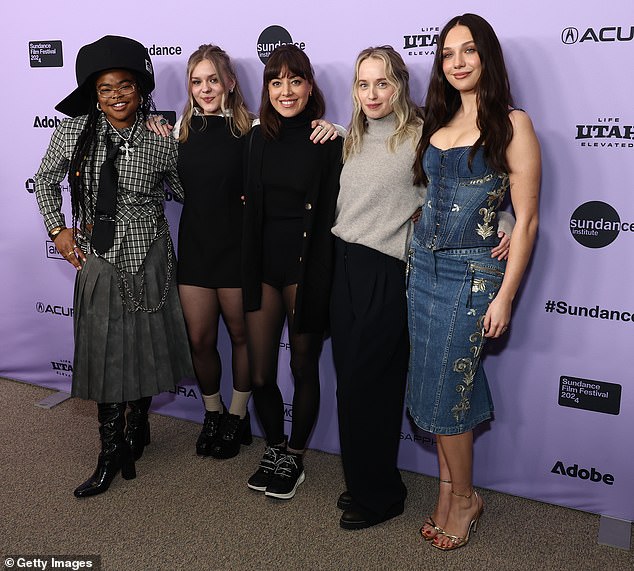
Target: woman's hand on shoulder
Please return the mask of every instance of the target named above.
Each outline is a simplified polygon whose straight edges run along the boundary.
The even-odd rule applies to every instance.
[[[148,119],[146,123],[146,128],[156,134],[165,137],[169,137],[174,127],[170,125],[168,121],[161,115],[151,115]]]
[[[314,129],[310,136],[310,140],[316,144],[318,143],[323,144],[328,141],[333,140],[340,136],[345,136],[345,129],[342,127],[322,119],[311,121],[311,126]],[[343,130],[343,135],[339,132]]]

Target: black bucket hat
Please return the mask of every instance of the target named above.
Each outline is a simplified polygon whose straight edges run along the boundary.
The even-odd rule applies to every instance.
[[[84,46],[79,50],[76,61],[76,74],[78,87],[57,105],[54,109],[71,117],[87,114],[92,104],[90,91],[93,87],[90,81],[94,75],[109,69],[126,69],[134,72],[146,93],[151,92],[155,86],[153,69],[150,57],[146,48],[140,43],[135,40],[125,37],[108,35],[90,44]]]

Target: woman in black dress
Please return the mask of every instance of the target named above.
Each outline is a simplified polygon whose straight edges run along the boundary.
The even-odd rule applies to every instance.
[[[190,340],[193,362],[205,407],[205,420],[195,447],[199,455],[229,458],[238,454],[241,444],[250,444],[252,439],[247,405],[251,392],[247,357],[240,277],[243,177],[243,151],[245,136],[251,128],[252,119],[246,107],[231,60],[223,50],[213,45],[203,45],[190,56],[187,67],[187,83],[188,101],[175,133],[179,141],[178,171],[185,190],[186,197],[179,226],[178,265],[177,276],[181,301]],[[230,407],[226,411],[220,396],[221,360],[217,348],[219,318],[221,314],[228,331],[232,348],[233,391]]]
[[[325,109],[324,99],[315,82],[309,59],[302,50],[292,45],[284,45],[273,51],[265,67],[262,94],[260,125],[254,128],[249,138],[243,254],[243,289],[247,328],[247,341],[256,409],[266,435],[267,446],[259,468],[248,481],[249,488],[280,499],[290,499],[304,479],[302,455],[316,419],[319,405],[319,357],[327,324],[332,266],[333,237],[330,231],[333,223],[341,166],[341,139],[315,146],[310,142],[311,118],[321,118]],[[277,383],[277,367],[280,338],[285,319],[288,323],[292,371],[295,384],[293,400],[292,429],[288,443],[284,431],[284,404]]]
[[[179,292],[190,339],[193,361],[206,410],[203,426],[196,447],[198,454],[223,459],[238,455],[241,444],[249,444],[252,439],[247,405],[251,393],[245,334],[240,271],[243,213],[244,142],[252,124],[252,118],[245,105],[234,67],[227,53],[216,45],[201,45],[189,58],[187,68],[187,87],[188,99],[184,111],[173,132],[179,142],[178,172],[184,186],[186,197],[179,226],[178,267]],[[218,327],[221,314],[229,334],[232,347],[233,390],[229,411],[225,409],[220,396],[221,360],[217,348]],[[313,132],[306,135],[306,142],[322,143],[335,134],[334,127],[322,119]],[[160,116],[148,123],[148,128],[167,136],[171,128]]]

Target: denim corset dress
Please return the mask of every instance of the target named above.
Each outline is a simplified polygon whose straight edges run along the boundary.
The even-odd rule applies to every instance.
[[[487,380],[480,361],[484,344],[483,319],[489,304],[499,290],[504,274],[505,262],[492,258],[490,251],[499,241],[497,234],[497,213],[509,187],[509,176],[505,173],[497,173],[486,165],[483,148],[478,149],[470,167],[467,160],[472,147],[456,147],[444,151],[430,145],[423,156],[423,164],[429,180],[426,202],[423,206],[421,217],[415,228],[408,263],[408,319],[411,343],[407,396],[407,404],[411,417],[420,428],[436,434],[458,434],[468,431],[491,416],[493,407]]]

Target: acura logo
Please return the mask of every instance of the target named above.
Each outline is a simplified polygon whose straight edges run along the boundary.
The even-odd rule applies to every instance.
[[[577,42],[579,38],[579,32],[577,28],[573,27],[568,27],[563,30],[561,36],[562,42],[565,44],[573,44]]]
[[[36,305],[36,310],[40,313],[44,313],[45,311],[45,305],[41,302],[37,302]]]

